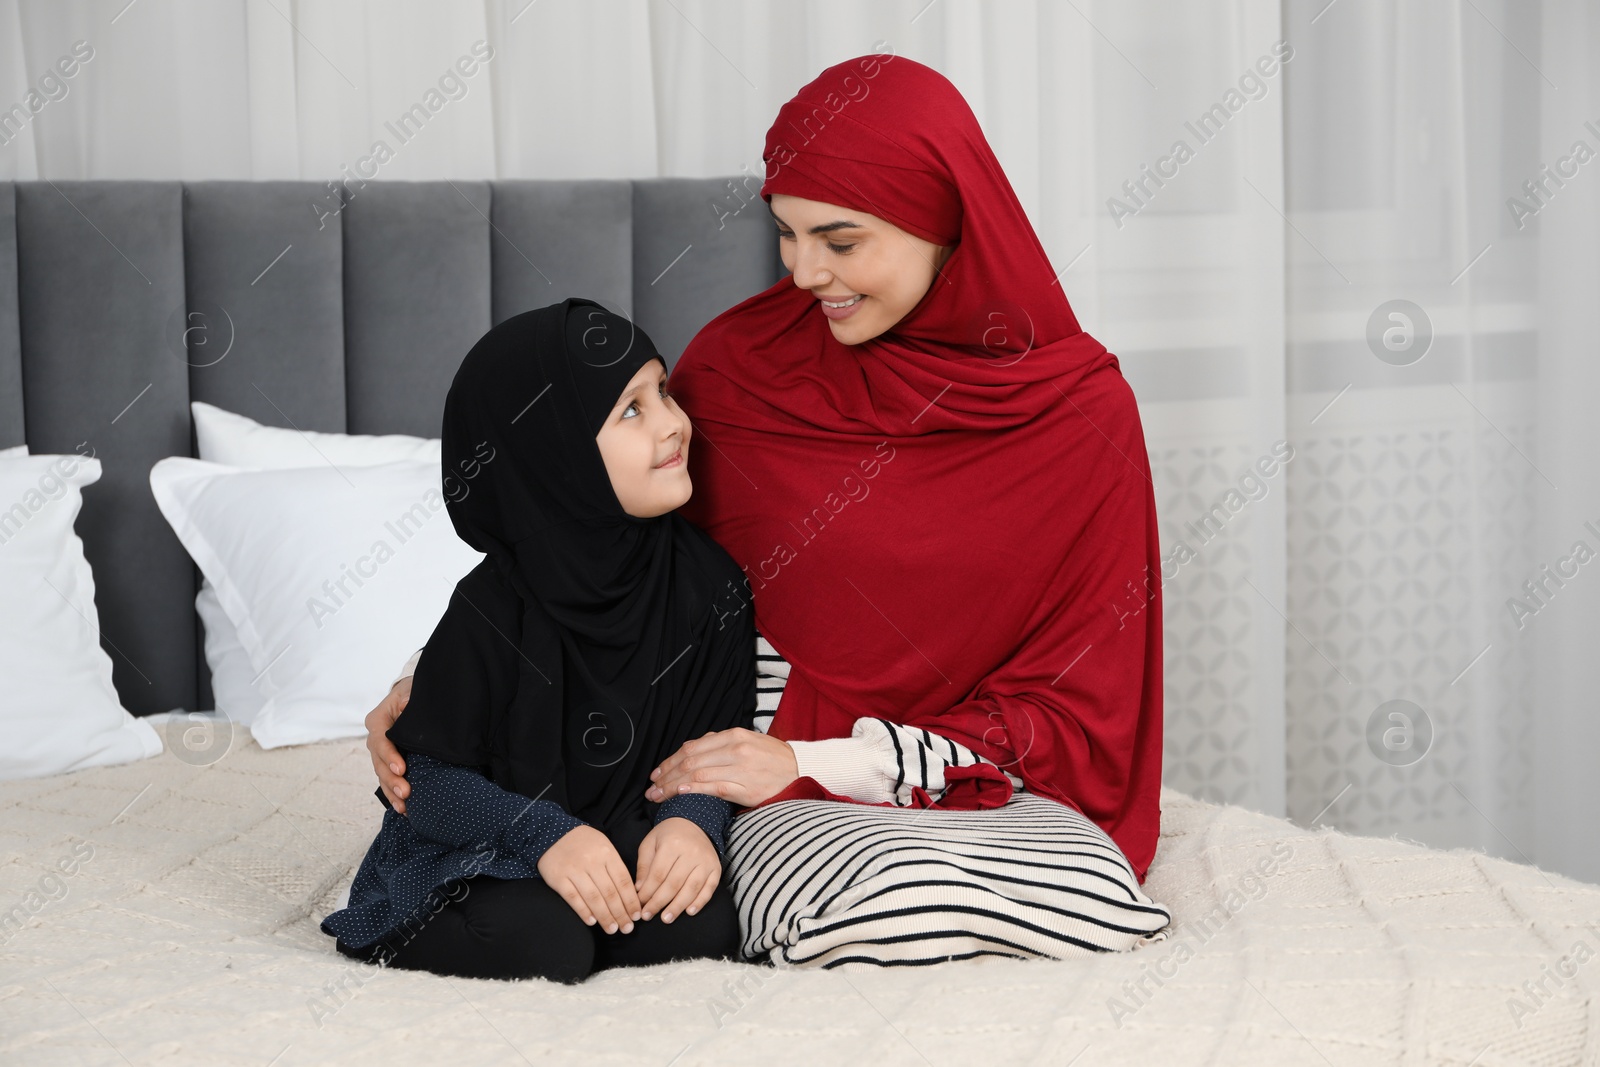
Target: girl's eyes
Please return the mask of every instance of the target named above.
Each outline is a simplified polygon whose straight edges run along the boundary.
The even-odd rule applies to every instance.
[[[828,242],[827,247],[836,254],[847,254],[853,249],[854,245],[840,245],[832,242]],[[778,230],[778,236],[782,239],[793,239],[795,236],[792,231]]]
[[[623,409],[622,418],[629,418],[626,413],[630,410],[636,409],[638,406],[637,402],[632,402]],[[663,399],[667,399],[672,395],[667,390],[665,381],[660,387],[660,395]]]

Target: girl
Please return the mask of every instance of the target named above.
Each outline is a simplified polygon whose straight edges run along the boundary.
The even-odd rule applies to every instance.
[[[691,738],[752,724],[756,701],[753,620],[737,565],[713,540],[674,512],[692,494],[687,465],[692,426],[664,388],[666,365],[645,333],[590,300],[576,298],[513,317],[491,329],[465,357],[446,399],[442,443],[449,513],[459,536],[487,557],[460,581],[416,671],[406,716],[387,733],[404,756],[411,788],[403,816],[378,792],[388,812],[353,881],[349,904],[320,924],[341,952],[356,958],[450,975],[579,981],[598,969],[703,956],[732,958],[740,930],[729,893],[719,892],[729,801],[687,794],[658,804],[644,797],[650,769]]]

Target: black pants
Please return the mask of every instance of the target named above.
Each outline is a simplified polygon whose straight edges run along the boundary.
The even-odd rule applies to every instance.
[[[589,927],[554,889],[539,878],[506,880],[475,874],[453,888],[448,901],[416,930],[394,933],[372,945],[355,950],[338,940],[340,953],[369,962],[387,954],[389,966],[463,977],[513,979],[537,977],[568,983],[580,982],[595,972],[614,966],[641,966],[692,958],[737,959],[741,929],[725,873],[713,896],[696,914],[680,913],[667,925],[658,914],[635,922],[633,932],[608,934],[601,922]],[[637,847],[650,826],[632,823],[608,834],[632,876],[636,877]]]

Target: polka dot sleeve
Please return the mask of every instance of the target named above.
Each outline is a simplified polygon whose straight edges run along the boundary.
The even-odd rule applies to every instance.
[[[569,831],[586,823],[550,800],[530,799],[506,790],[475,769],[448,763],[420,754],[403,751],[411,793],[406,802],[406,815],[414,831],[424,838],[456,848],[477,851],[501,849],[516,855],[533,868],[545,851]]]
[[[404,816],[395,811],[380,788],[374,792],[386,809],[380,829],[354,876],[347,905],[322,919],[321,931],[359,949],[386,938],[403,936],[438,912],[451,897],[444,891],[450,884],[479,874],[502,879],[539,878],[537,864],[546,849],[583,822],[552,801],[524,797],[501,788],[476,769],[403,750],[411,789]]]
[[[662,801],[658,807],[654,821],[657,826],[666,818],[681,817],[691,820],[704,831],[716,849],[719,858],[726,866],[725,853],[725,835],[732,818],[734,806],[724,799],[705,793],[680,793]]]

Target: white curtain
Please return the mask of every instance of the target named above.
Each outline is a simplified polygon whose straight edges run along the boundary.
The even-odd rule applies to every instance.
[[[733,0],[491,0],[450,3],[313,0],[0,0],[0,109],[21,103],[27,120],[1,129],[0,178],[333,179],[362,164],[384,179],[702,176],[760,173],[763,135],[781,103],[826,65],[882,47],[941,69],[969,99],[1052,258],[1082,324],[1117,353],[1142,405],[1162,524],[1166,644],[1166,783],[1187,793],[1346,830],[1470,847],[1599,882],[1600,744],[1600,430],[1600,245],[1600,7],[1583,0],[1056,0],[750,3]],[[51,70],[81,40],[94,52],[65,78]],[[432,117],[402,140],[400,118],[420,103]]]

